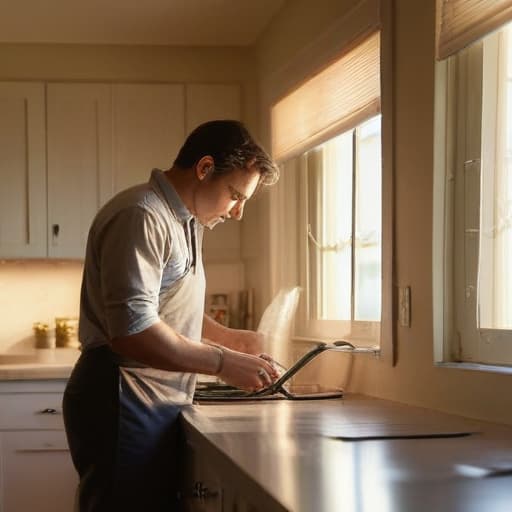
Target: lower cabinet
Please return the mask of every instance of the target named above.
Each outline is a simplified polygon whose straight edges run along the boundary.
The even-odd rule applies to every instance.
[[[75,495],[78,483],[78,478],[72,463],[63,424],[61,405],[64,381],[60,381],[56,384],[46,381],[20,382],[0,382],[0,512],[73,512]]]
[[[219,476],[215,474],[210,464],[200,455],[200,451],[189,441],[185,441],[185,464],[184,479],[181,493],[184,511],[187,512],[221,512],[226,509],[223,508],[224,489],[222,488]]]
[[[65,381],[0,381],[0,512],[73,512],[78,481],[78,477],[72,463],[64,428],[61,405]],[[207,438],[184,421],[185,430],[183,479],[180,492],[183,512],[286,512],[284,508],[254,480],[240,470],[228,456],[213,445]]]
[[[77,481],[67,445],[65,435],[63,431],[21,431],[19,432],[4,432],[0,434],[3,481],[2,512],[22,512],[27,511],[50,512],[72,512]]]
[[[239,470],[233,465],[220,460],[221,454],[212,455],[205,452],[204,445],[200,447],[188,438],[185,445],[185,468],[181,494],[184,512],[283,512],[281,507],[275,508],[268,496],[260,496],[251,489],[253,482],[247,477],[241,474]]]

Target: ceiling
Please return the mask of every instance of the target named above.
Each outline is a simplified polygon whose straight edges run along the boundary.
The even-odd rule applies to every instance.
[[[271,20],[284,4],[286,0],[89,0],[85,1],[69,0],[18,0],[2,3],[0,10],[0,43],[44,43],[168,45],[191,46],[244,46],[253,44]]]

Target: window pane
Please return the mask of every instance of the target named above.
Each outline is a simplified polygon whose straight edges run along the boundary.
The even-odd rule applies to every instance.
[[[356,223],[355,230],[355,263],[354,316],[355,320],[380,321],[381,311],[381,116],[377,116],[360,126],[356,131],[357,164],[355,198]]]
[[[352,274],[352,187],[353,163],[352,152],[354,131],[350,130],[323,145],[322,216],[322,235],[323,247],[321,261],[321,284],[322,288],[320,314],[319,318],[329,320],[351,320]]]
[[[506,55],[506,94],[503,114],[506,118],[504,121],[506,146],[503,157],[504,161],[499,170],[498,180],[498,189],[502,196],[498,198],[496,215],[500,230],[498,264],[501,275],[500,283],[499,310],[498,316],[499,328],[512,329],[512,26],[509,24],[504,31],[504,43]]]
[[[377,116],[359,126],[356,130],[350,130],[307,153],[310,238],[309,272],[311,311],[314,318],[321,320],[346,320],[380,321],[381,296],[381,118]]]
[[[479,271],[479,327],[487,329],[512,329],[512,176],[512,30],[510,25],[498,33],[484,40],[484,63],[491,72],[484,73],[483,81],[482,154],[481,209],[480,229],[481,233]]]

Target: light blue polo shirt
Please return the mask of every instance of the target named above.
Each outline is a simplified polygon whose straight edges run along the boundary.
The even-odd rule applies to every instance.
[[[89,232],[81,293],[79,338],[84,350],[109,343],[110,339],[143,331],[161,319],[178,332],[197,342],[201,339],[205,286],[203,266],[201,257],[203,229],[186,207],[163,172],[155,169],[152,173],[149,182],[123,191],[110,200],[98,213]]]

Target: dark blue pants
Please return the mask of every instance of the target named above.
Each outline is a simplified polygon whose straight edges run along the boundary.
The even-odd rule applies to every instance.
[[[179,468],[182,467],[180,449],[181,443],[178,419],[180,407],[167,404],[155,404],[149,406],[141,402],[123,381],[110,348],[105,346],[89,350],[82,354],[73,371],[64,393],[63,408],[66,431],[73,462],[80,476],[79,497],[80,512],[130,512],[134,511],[155,512],[170,512],[178,510],[177,496]]]

